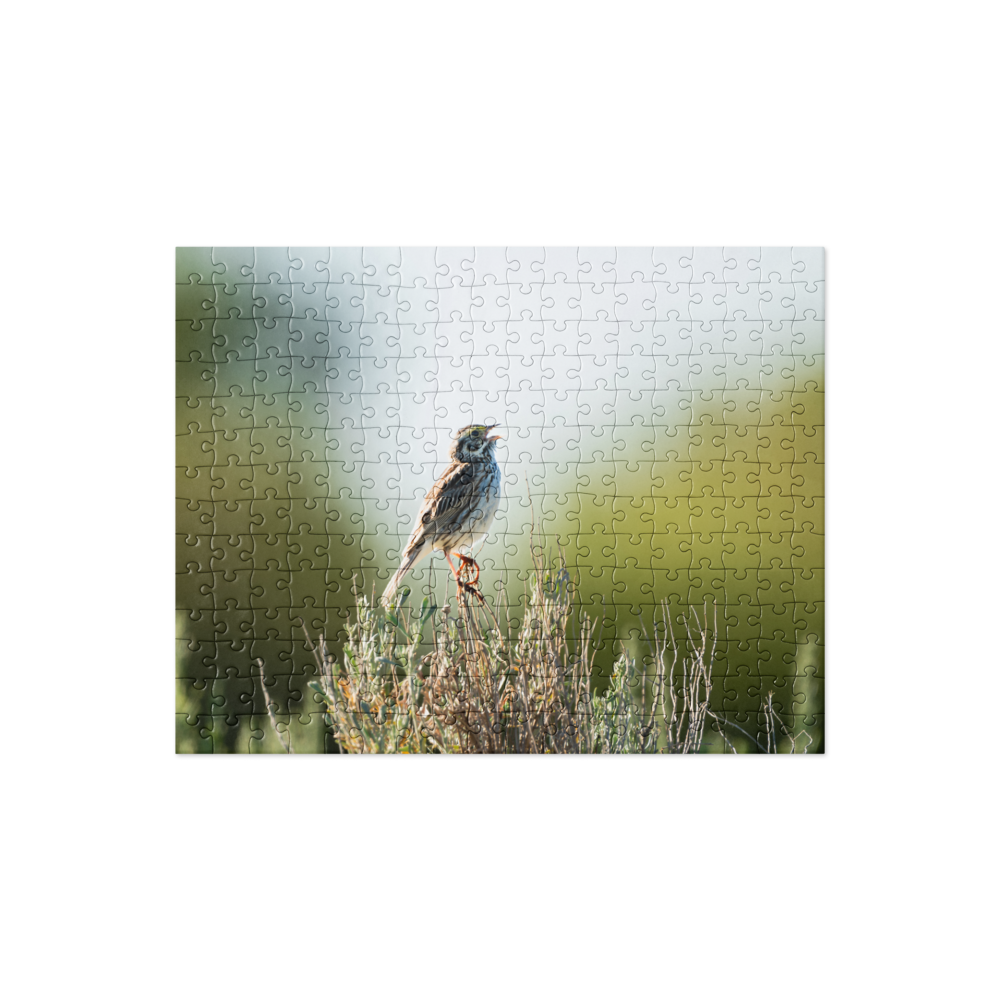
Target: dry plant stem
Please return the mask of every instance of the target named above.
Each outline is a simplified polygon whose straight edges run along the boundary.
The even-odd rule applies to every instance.
[[[267,689],[264,673],[264,661],[258,657],[257,661],[261,685],[271,725],[286,753],[295,753],[290,744],[290,738],[287,732],[280,729],[274,704]]]
[[[678,648],[668,610],[664,606],[664,617],[668,625],[669,647],[672,651],[667,688],[670,694],[671,706],[668,727],[668,745],[673,753],[692,753],[700,749],[704,735],[704,728],[711,692],[711,665],[714,660],[717,630],[717,614],[711,630],[707,626],[708,614],[706,606],[704,613],[704,624],[698,617],[697,613],[693,608],[685,622],[688,646],[693,651],[691,656],[680,659],[680,674],[677,680]]]
[[[767,753],[775,753],[775,729],[773,717],[773,692],[768,692],[766,699],[764,716]]]

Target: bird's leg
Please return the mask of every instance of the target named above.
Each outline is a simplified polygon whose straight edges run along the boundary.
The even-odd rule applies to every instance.
[[[459,574],[454,565],[448,552],[444,552],[445,557],[457,583],[461,582]]]
[[[455,578],[459,591],[459,598],[463,592],[473,594],[481,603],[485,603],[483,596],[475,585],[479,578],[478,565],[472,559],[459,553],[455,553],[462,562],[461,568],[456,570],[449,553],[445,552],[446,558]],[[469,564],[477,567],[476,579],[467,583],[463,576],[467,574]]]
[[[468,581],[470,585],[477,585],[480,575],[480,568],[475,560],[471,557],[460,553],[456,553],[457,557],[462,561],[462,571],[465,575],[471,566],[475,568],[475,577]]]

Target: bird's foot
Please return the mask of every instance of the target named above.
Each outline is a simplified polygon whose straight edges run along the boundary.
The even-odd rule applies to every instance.
[[[473,586],[477,585],[480,575],[480,568],[477,562],[471,557],[463,554],[455,553],[461,562],[460,577],[460,582],[464,581],[466,583]],[[470,580],[471,571],[474,567],[475,574]]]
[[[469,556],[459,553],[454,553],[461,563],[457,571],[452,564],[452,569],[458,590],[458,600],[463,600],[464,595],[472,594],[481,604],[485,604],[485,600],[477,585],[480,577],[480,568],[474,559]]]

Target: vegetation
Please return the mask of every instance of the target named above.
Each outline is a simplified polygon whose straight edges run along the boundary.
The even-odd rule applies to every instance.
[[[812,741],[806,733],[794,734],[783,724],[769,692],[762,700],[764,743],[711,708],[712,670],[716,655],[717,621],[707,608],[682,620],[684,635],[678,640],[667,605],[647,642],[648,655],[641,661],[622,648],[605,689],[597,694],[592,677],[594,639],[592,621],[577,610],[571,577],[563,563],[552,569],[536,556],[522,621],[508,620],[502,626],[488,606],[463,592],[454,613],[449,605],[438,610],[426,597],[419,610],[408,607],[410,591],[403,587],[398,603],[388,609],[362,596],[343,648],[343,663],[333,658],[323,637],[309,643],[318,665],[318,679],[309,684],[325,705],[326,719],[342,752],[356,753],[705,753],[711,740],[719,750],[736,753],[741,746],[759,752],[807,752]],[[287,753],[294,750],[269,698],[267,704],[271,724]],[[509,606],[500,594],[496,606]]]

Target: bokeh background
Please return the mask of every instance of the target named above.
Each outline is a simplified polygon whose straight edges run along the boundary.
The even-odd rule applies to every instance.
[[[281,749],[269,727],[256,661],[263,660],[268,689],[299,753],[334,751],[309,683],[314,665],[300,622],[337,643],[360,591],[380,593],[396,564],[421,498],[445,465],[450,435],[463,423],[499,421],[506,436],[498,449],[505,495],[493,532],[478,556],[485,590],[517,605],[533,544],[553,558],[562,552],[578,582],[582,609],[599,624],[594,686],[599,687],[623,643],[639,657],[666,604],[676,624],[689,608],[715,607],[721,632],[712,706],[754,736],[762,731],[761,699],[769,691],[789,729],[811,738],[810,753],[823,750],[823,403],[824,279],[822,250],[791,248],[179,248],[177,252],[177,637],[177,747],[180,752],[275,752]],[[406,581],[442,605],[452,590],[445,562],[434,558]],[[754,751],[753,742],[729,733],[741,750]]]

